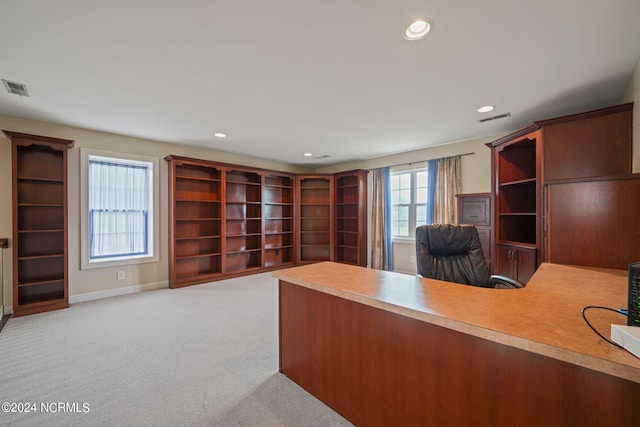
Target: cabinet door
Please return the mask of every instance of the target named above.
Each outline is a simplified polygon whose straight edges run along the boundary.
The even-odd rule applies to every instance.
[[[551,120],[540,123],[544,125],[544,180],[558,180],[610,176],[626,174],[631,173],[632,131],[632,105],[625,104],[596,112],[573,116],[572,120]]]
[[[516,252],[517,273],[516,278],[522,282],[527,283],[530,279],[534,273],[536,269],[536,252],[535,248],[525,248],[519,247]]]
[[[497,262],[495,274],[507,276],[521,281],[527,283],[535,271],[536,267],[536,249],[533,247],[527,247],[508,244],[498,244]]]
[[[496,262],[494,274],[502,275],[513,278],[517,278],[517,265],[513,259],[513,247],[510,245],[498,244],[497,247]]]
[[[571,182],[547,186],[548,231],[546,262],[618,269],[627,269],[628,264],[640,260],[640,200],[637,196],[640,192],[640,179],[634,177],[627,179],[615,179],[587,182]]]

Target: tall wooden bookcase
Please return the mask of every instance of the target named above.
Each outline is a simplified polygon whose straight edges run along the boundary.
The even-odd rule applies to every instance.
[[[225,214],[225,272],[230,273],[262,267],[262,178],[260,173],[242,170],[228,169],[225,174],[226,192],[224,203],[226,207]]]
[[[329,260],[334,260],[334,217],[333,213],[334,203],[334,175],[305,175],[297,177],[298,205],[298,215],[297,220],[299,241],[297,259],[298,263],[305,263]]]
[[[499,274],[515,278],[526,283],[536,270],[538,247],[541,241],[542,192],[541,187],[541,139],[539,130],[527,130],[527,132],[494,148],[496,217],[495,221],[497,246],[496,251],[497,261],[494,271]]]
[[[367,263],[366,241],[367,237],[367,196],[366,183],[368,171],[361,170],[340,173],[335,175],[335,187],[336,213],[335,236],[336,246],[335,261],[363,266]]]
[[[165,158],[169,165],[169,227],[170,287],[181,287],[236,276],[302,264],[328,260],[366,266],[367,227],[366,222],[366,171],[359,170],[333,174],[302,175],[170,155]]]
[[[25,315],[68,307],[68,265],[67,242],[68,219],[67,214],[67,150],[73,146],[73,141],[42,136],[25,134],[3,130],[12,141],[13,229],[13,310],[15,316]]]
[[[166,156],[169,165],[170,269],[170,287],[180,287],[245,274],[293,265],[295,244],[294,225],[294,187],[295,175],[283,173],[176,156]]]
[[[169,159],[170,181],[169,195],[171,200],[169,208],[170,224],[170,278],[172,287],[213,279],[222,273],[223,253],[223,209],[222,205],[223,195],[222,177],[224,172],[219,168],[188,159],[180,160]]]
[[[264,175],[263,199],[264,219],[264,267],[276,267],[293,263],[295,259],[294,192],[295,176],[271,172]]]
[[[301,264],[322,261],[333,261],[365,266],[367,261],[367,171],[363,170],[354,170],[335,174],[299,175],[297,178],[299,214],[297,219],[299,240],[297,262]]]

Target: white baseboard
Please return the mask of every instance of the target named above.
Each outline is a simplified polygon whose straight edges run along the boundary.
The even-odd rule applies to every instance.
[[[69,296],[69,302],[70,304],[94,300],[111,297],[135,293],[152,290],[167,288],[170,286],[168,280],[163,282],[158,282],[113,289]]]

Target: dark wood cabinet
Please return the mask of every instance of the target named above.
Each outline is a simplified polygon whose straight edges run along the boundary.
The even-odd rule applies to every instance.
[[[469,224],[474,225],[477,229],[486,261],[491,272],[493,265],[493,223],[491,193],[472,193],[468,194],[457,194],[458,220],[458,224]]]
[[[68,307],[68,275],[67,232],[68,228],[67,209],[67,150],[73,146],[73,141],[34,135],[23,134],[4,130],[12,142],[13,230],[13,310],[15,316],[25,315]]]
[[[592,181],[559,183],[548,186],[546,196],[548,210],[547,217],[548,229],[547,258],[549,262],[564,264],[583,265],[608,268],[627,269],[629,264],[640,261],[640,198],[634,196],[640,194],[640,175],[633,175],[625,178],[599,179]]]
[[[368,171],[361,170],[340,173],[335,175],[335,223],[335,238],[336,246],[335,261],[362,266],[366,266],[367,260],[366,245],[367,233],[367,200],[366,181]]]
[[[544,179],[545,183],[561,180],[574,180],[625,175],[630,174],[632,165],[631,124],[632,104],[625,104],[609,108],[576,115],[541,121],[536,123],[543,129],[544,147]]]
[[[525,283],[531,278],[537,267],[536,262],[536,248],[532,245],[520,245],[504,243],[497,243],[497,260],[494,274],[502,275],[513,278]]]
[[[494,272],[507,275],[514,272],[520,275],[521,257],[527,266],[533,261],[534,268],[543,261],[609,268],[626,268],[627,264],[640,258],[640,224],[637,219],[637,203],[632,202],[640,177],[631,173],[632,154],[631,132],[633,104],[623,105],[562,117],[540,121],[488,144],[492,151],[492,186],[495,210],[495,244],[498,250]],[[528,266],[524,277],[530,276]]]

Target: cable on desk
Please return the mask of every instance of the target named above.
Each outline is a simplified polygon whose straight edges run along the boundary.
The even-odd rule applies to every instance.
[[[617,347],[622,348],[622,346],[615,342],[605,337],[595,329],[592,325],[588,320],[585,314],[587,310],[592,309],[601,309],[610,311],[627,316],[627,314],[621,312],[621,310],[618,310],[607,307],[601,306],[587,306],[582,309],[582,316],[587,325],[600,337],[609,343]]]

